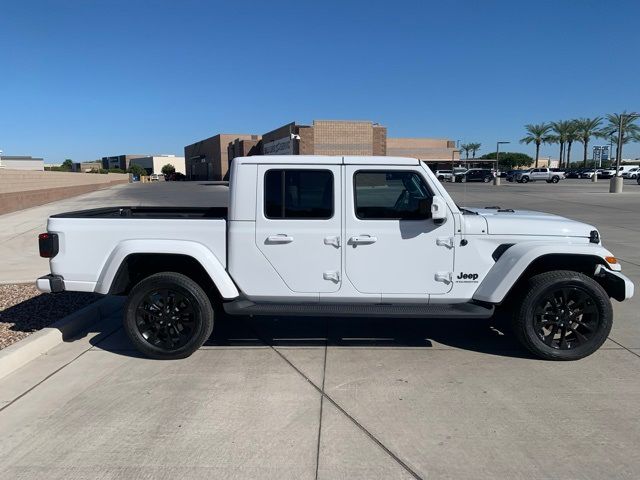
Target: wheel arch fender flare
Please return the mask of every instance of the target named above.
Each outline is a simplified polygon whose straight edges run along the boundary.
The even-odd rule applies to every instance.
[[[226,270],[223,264],[211,250],[201,243],[184,240],[175,240],[146,239],[142,240],[126,240],[118,243],[107,258],[102,267],[95,290],[97,293],[108,294],[119,270],[126,258],[135,254],[164,254],[183,255],[192,258],[199,263],[209,276],[224,299],[232,299],[239,296],[238,289]]]
[[[514,245],[506,250],[489,271],[476,290],[473,296],[473,300],[494,304],[499,304],[505,299],[511,290],[533,264],[545,260],[554,260],[558,265],[558,269],[563,269],[562,262],[574,262],[578,265],[594,265],[594,270],[588,273],[594,275],[596,263],[603,265],[614,270],[620,270],[619,263],[611,267],[604,258],[613,254],[600,245],[590,244],[523,242]]]

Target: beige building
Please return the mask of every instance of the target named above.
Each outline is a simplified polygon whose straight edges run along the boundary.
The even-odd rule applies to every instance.
[[[189,179],[200,180],[221,180],[226,177],[229,165],[228,148],[230,143],[236,140],[259,140],[259,135],[243,134],[219,134],[184,147],[184,155],[186,167],[186,174]]]
[[[0,168],[4,169],[13,170],[40,171],[44,171],[44,162],[43,158],[39,158],[28,156],[12,156],[0,155]]]
[[[174,167],[176,172],[181,173],[186,175],[185,162],[185,158],[180,156],[170,155],[160,155],[156,156],[151,156],[136,158],[130,160],[130,165],[137,165],[147,170],[148,174],[162,174],[162,169],[165,165],[170,164]]]
[[[217,180],[226,179],[229,164],[235,157],[253,155],[309,155],[404,156],[418,158],[436,163],[446,162],[450,165],[452,159],[459,159],[459,153],[455,148],[455,142],[447,139],[415,138],[387,138],[387,129],[383,125],[369,121],[331,120],[314,120],[311,125],[300,125],[293,122],[261,135],[250,135],[220,134],[185,147],[186,173],[188,178],[198,180]]]
[[[418,158],[425,161],[436,160],[455,160],[459,159],[459,151],[456,150],[454,141],[446,139],[424,138],[387,138],[387,155],[393,156]]]

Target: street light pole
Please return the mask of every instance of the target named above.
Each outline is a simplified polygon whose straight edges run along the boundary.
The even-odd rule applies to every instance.
[[[499,149],[501,144],[508,144],[511,142],[505,141],[498,141],[496,147],[496,162],[494,180],[494,185],[500,185],[500,178],[498,174],[499,164]]]
[[[622,158],[622,154],[624,130],[624,118],[627,117],[630,121],[634,121],[639,116],[638,113],[633,112],[631,113],[623,113],[619,114],[618,136],[616,156],[615,171],[614,175],[610,182],[610,193],[621,193],[623,189],[624,179],[619,174],[620,165]]]

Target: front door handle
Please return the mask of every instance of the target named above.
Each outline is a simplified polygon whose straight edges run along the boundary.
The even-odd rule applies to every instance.
[[[377,242],[377,238],[374,236],[366,235],[363,235],[359,236],[355,236],[351,237],[349,243],[355,245],[363,245],[372,244],[376,242]]]
[[[284,244],[293,242],[294,238],[285,234],[277,234],[279,235],[274,235],[267,237],[267,243],[272,244]]]

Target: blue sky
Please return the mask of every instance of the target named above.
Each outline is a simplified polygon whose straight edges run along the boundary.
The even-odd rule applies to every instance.
[[[387,126],[389,136],[423,136],[482,142],[482,152],[494,151],[496,139],[512,141],[511,149],[533,154],[533,148],[517,144],[526,123],[599,115],[624,110],[640,110],[640,63],[638,59],[640,2],[583,0],[527,1],[291,1],[229,2],[182,1],[3,0],[0,6],[0,147],[6,154],[43,156],[52,163],[68,158],[81,161],[123,153],[182,153],[185,145],[217,133],[263,133],[291,121],[306,123],[316,119],[369,119]],[[640,157],[640,144],[626,145],[624,157]],[[545,147],[542,154],[557,156],[557,146]],[[575,146],[573,160],[581,159],[581,145]]]

